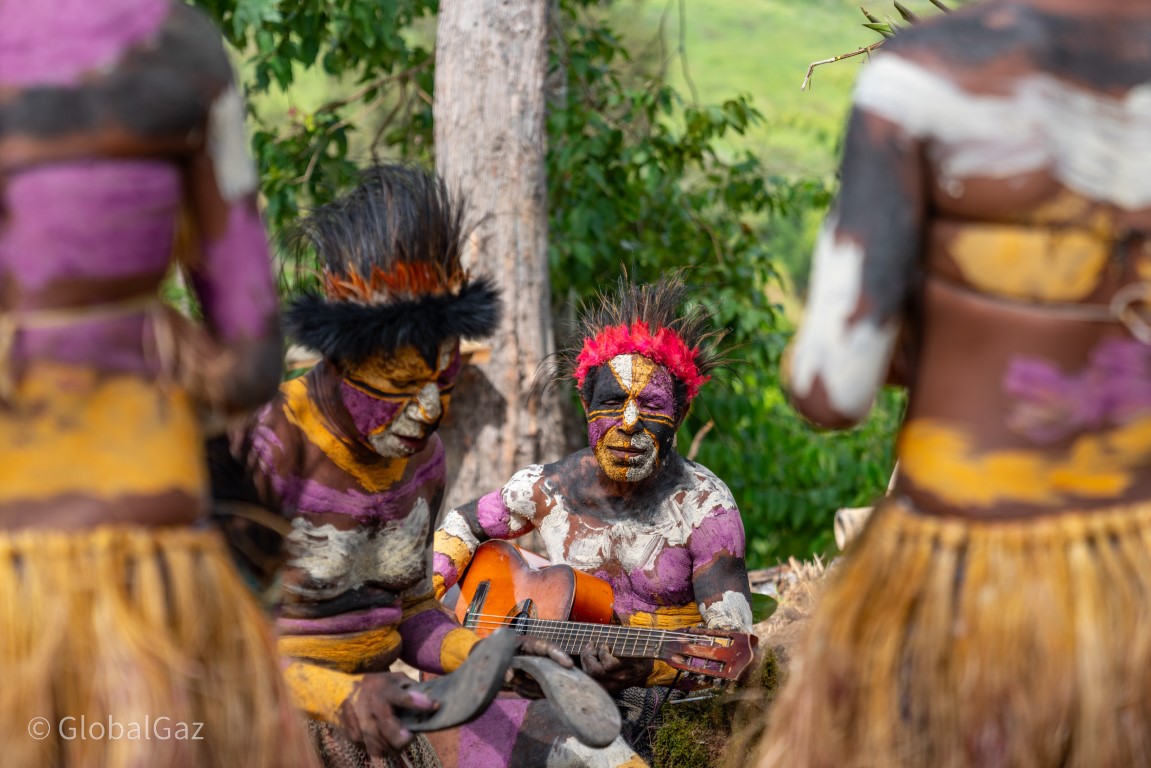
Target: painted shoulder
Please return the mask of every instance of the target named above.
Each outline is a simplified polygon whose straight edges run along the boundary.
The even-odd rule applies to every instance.
[[[686,492],[681,503],[683,509],[691,515],[696,524],[705,517],[721,509],[739,511],[732,493],[725,482],[704,465],[684,459],[685,477],[684,483]]]

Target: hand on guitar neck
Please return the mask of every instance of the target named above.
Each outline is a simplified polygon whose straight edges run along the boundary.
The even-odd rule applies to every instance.
[[[455,612],[463,625],[485,636],[501,626],[510,625],[516,632],[548,640],[567,653],[580,656],[586,672],[611,691],[632,685],[643,685],[657,659],[686,674],[721,680],[737,680],[751,665],[757,640],[754,635],[695,627],[673,630],[613,625],[613,596],[610,584],[565,565],[546,565],[546,561],[503,540],[488,540],[479,546],[460,582],[460,593]]]

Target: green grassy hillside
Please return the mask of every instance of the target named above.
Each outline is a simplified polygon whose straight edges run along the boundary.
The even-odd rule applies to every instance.
[[[672,82],[689,97],[688,76],[701,103],[720,101],[736,93],[749,93],[767,121],[748,137],[746,146],[756,152],[771,170],[783,173],[820,173],[833,171],[837,144],[846,115],[851,86],[865,56],[816,68],[811,89],[799,90],[810,62],[853,51],[880,40],[878,34],[861,26],[866,21],[856,0],[692,0],[677,1],[639,0],[626,13],[634,17],[628,25],[630,34],[654,35],[663,20],[670,47],[682,40],[686,48],[687,78],[679,60],[667,63]],[[889,0],[864,0],[863,4],[877,17],[898,16]],[[902,0],[914,12],[929,15],[937,12],[927,0]]]

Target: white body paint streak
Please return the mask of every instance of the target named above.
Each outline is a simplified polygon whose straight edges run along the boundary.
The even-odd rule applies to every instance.
[[[943,176],[945,188],[962,178],[974,176],[1004,178],[1027,172],[1047,172],[1070,189],[1090,199],[1111,203],[1130,210],[1151,206],[1151,82],[1135,87],[1122,97],[1102,95],[1042,74],[1019,78],[1011,95],[972,95],[942,76],[894,54],[879,54],[859,75],[854,101],[861,108],[899,124],[915,136],[938,144],[930,148]]]
[[[307,588],[285,583],[285,589],[316,599],[331,599],[345,592],[359,588],[370,581],[394,588],[409,583],[414,573],[426,575],[429,554],[426,542],[430,523],[429,507],[426,499],[418,498],[407,518],[389,522],[375,530],[362,529],[340,530],[330,524],[315,526],[301,516],[293,520],[293,529],[288,538],[290,552],[297,553],[288,564],[303,571],[316,583]]]
[[[810,292],[802,323],[793,345],[790,386],[794,394],[803,397],[810,395],[817,377],[822,381],[831,406],[842,416],[857,419],[866,415],[883,380],[896,339],[899,324],[894,319],[882,327],[867,319],[860,320],[849,326],[848,319],[857,309],[862,288],[863,250],[855,243],[837,241],[834,218],[829,218],[820,234],[815,251]]]
[[[749,632],[752,625],[752,613],[750,605],[745,596],[739,593],[726,591],[721,600],[707,607],[702,616],[706,626],[710,628],[721,628],[744,632]]]
[[[514,534],[525,529],[535,515],[535,503],[533,497],[536,484],[543,474],[543,466],[536,463],[517,472],[501,489],[501,497],[505,506],[510,513],[508,524],[510,532]]]
[[[548,755],[546,768],[617,768],[638,756],[622,737],[618,737],[606,747],[596,749],[585,745],[573,736],[569,736],[554,745]]]
[[[463,541],[470,551],[474,553],[477,548],[479,543],[465,519],[459,512],[453,509],[447,513],[441,526],[441,530],[446,533]]]
[[[207,141],[217,185],[223,199],[229,203],[256,191],[258,183],[256,166],[249,152],[247,138],[244,127],[244,108],[242,98],[234,86],[229,86],[212,104],[209,111]]]
[[[670,497],[662,503],[648,522],[630,519],[593,527],[585,522],[580,528],[580,535],[564,549],[569,527],[569,511],[563,499],[559,499],[554,509],[542,522],[538,528],[552,560],[566,562],[577,568],[595,570],[609,560],[618,560],[628,572],[652,568],[658,555],[665,548],[685,545],[696,527],[718,506],[736,508],[730,492],[718,477],[702,466],[695,466],[692,476],[695,481],[680,504]]]

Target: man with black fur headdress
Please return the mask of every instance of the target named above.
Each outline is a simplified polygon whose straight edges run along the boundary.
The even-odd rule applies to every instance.
[[[439,606],[433,595],[430,560],[433,527],[445,488],[445,454],[436,430],[446,410],[461,366],[460,337],[479,338],[492,334],[498,322],[501,301],[488,279],[471,279],[459,262],[465,235],[462,209],[436,177],[415,169],[387,165],[370,170],[351,193],[317,209],[300,222],[288,241],[298,258],[314,255],[319,265],[319,286],[297,298],[285,314],[288,334],[323,357],[309,372],[282,385],[277,397],[231,440],[231,456],[250,474],[249,498],[287,518],[287,561],[281,571],[277,602],[281,652],[291,661],[286,674],[313,721],[315,741],[329,765],[366,765],[368,758],[352,741],[374,756],[393,756],[413,739],[392,709],[431,710],[433,701],[408,689],[409,677],[386,672],[397,659],[423,671],[441,674],[459,667],[479,639]],[[571,661],[545,643],[524,639],[520,651]]]

